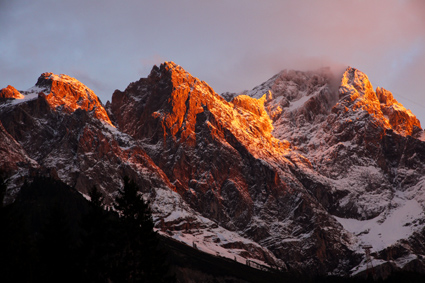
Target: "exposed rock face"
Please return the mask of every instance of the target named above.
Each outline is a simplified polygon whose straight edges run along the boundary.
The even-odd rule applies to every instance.
[[[383,88],[379,87],[376,90],[376,94],[381,104],[381,108],[382,112],[389,122],[393,130],[404,136],[409,135],[413,135],[417,132],[421,130],[420,121],[416,117],[410,110],[406,110],[393,96],[392,93]]]
[[[305,95],[297,100],[304,103],[297,106],[297,113],[304,113],[311,108],[310,101],[323,95],[317,102],[323,101],[322,111],[315,113],[311,111],[313,119],[305,120],[294,129],[286,117],[290,111],[290,106],[282,107],[282,115],[273,121],[275,134],[296,145],[298,150],[302,151],[311,163],[314,170],[302,170],[293,173],[317,199],[329,213],[333,214],[347,230],[354,233],[352,238],[358,247],[362,244],[371,244],[376,252],[388,246],[401,245],[396,240],[411,235],[419,235],[423,228],[423,210],[425,200],[423,196],[425,167],[423,163],[425,150],[423,141],[416,138],[415,132],[422,132],[419,122],[414,115],[395,100],[390,92],[378,87],[376,94],[366,75],[353,68],[348,68],[343,76],[339,90],[340,99],[333,108],[328,107],[331,95],[324,95],[323,91]],[[404,266],[406,257],[412,255],[407,252],[401,256],[393,257],[399,267]],[[415,261],[415,266],[425,266],[420,255]],[[323,87],[328,94],[332,89],[329,80]],[[365,266],[363,261],[353,273],[364,271]],[[267,88],[263,91],[270,91],[270,96],[274,95],[273,90]],[[286,80],[285,85],[297,85]],[[299,89],[293,88],[292,93],[299,93]],[[410,252],[415,253],[415,248],[409,247]],[[269,113],[273,116],[273,109],[268,108]],[[400,215],[400,219],[395,220],[396,215]],[[396,235],[386,236],[393,233],[397,230]],[[407,219],[418,219],[413,222]],[[271,105],[277,103],[272,100]]]
[[[225,99],[215,93],[212,88],[172,62],[167,62],[153,68],[149,76],[131,84],[123,91],[116,91],[105,109],[93,92],[76,80],[64,75],[42,74],[35,87],[25,92],[23,98],[0,106],[0,167],[8,172],[10,183],[19,184],[17,176],[32,176],[36,171],[56,176],[85,194],[94,184],[101,189],[108,200],[112,200],[124,174],[136,180],[151,203],[157,228],[164,234],[204,250],[242,261],[249,259],[273,266],[318,274],[362,274],[366,267],[362,244],[373,245],[373,256],[380,259],[384,270],[399,268],[425,270],[423,237],[425,197],[425,142],[417,138],[422,130],[416,117],[395,100],[391,93],[381,88],[374,90],[366,75],[353,68],[348,68],[337,84],[327,68],[312,72],[283,71],[259,86],[240,95],[227,93]]]
[[[13,99],[22,99],[24,96],[12,86],[10,85],[7,86],[7,87],[0,90],[0,98]]]
[[[25,151],[21,146],[4,128],[0,121],[0,172],[2,175],[9,176],[17,173],[21,176],[17,176],[14,180],[11,180],[13,183],[9,185],[9,190],[7,193],[7,198],[3,201],[10,202],[16,193],[18,188],[23,184],[26,175],[30,175],[38,169],[39,165],[27,155]]]
[[[59,108],[63,111],[70,113],[74,112],[77,109],[93,112],[94,117],[107,123],[112,125],[108,115],[107,114],[98,97],[88,88],[77,80],[64,74],[58,75],[51,73],[43,73],[38,79],[35,87],[39,87],[46,97],[46,100],[50,106],[55,109]]]
[[[322,69],[312,72],[288,71],[284,70],[259,86],[245,94],[257,98],[261,98],[265,93],[266,97],[265,107],[273,122],[274,130],[272,134],[280,140],[291,139],[291,144],[297,147],[304,145],[307,137],[305,134],[315,130],[317,124],[324,121],[337,100],[337,96],[335,92],[336,86],[335,80],[329,69]]]
[[[43,168],[43,172],[56,176],[83,193],[87,192],[94,184],[107,194],[115,193],[117,188],[121,185],[121,179],[123,175],[128,175],[139,181],[141,185],[148,187],[153,183],[161,187],[172,187],[165,176],[154,164],[140,147],[128,140],[127,136],[115,130],[97,96],[81,83],[65,75],[58,76],[50,73],[45,73],[40,76],[36,86],[24,93],[32,98],[22,100],[22,102],[5,107],[0,112],[0,118],[7,133],[11,135],[15,143],[23,147],[26,154]],[[145,170],[146,176],[140,172]]]
[[[150,201],[158,229],[169,235],[173,235],[188,242],[199,241],[199,247],[208,250],[217,249],[229,257],[237,256],[240,261],[245,259],[237,253],[244,246],[243,256],[276,265],[278,260],[270,251],[253,241],[227,230],[201,215],[187,204],[175,191],[176,187],[146,153],[137,140],[111,126],[87,108],[75,106],[75,88],[69,86],[50,91],[49,84],[39,83],[36,86],[25,92],[26,96],[24,100],[0,108],[0,120],[4,125],[4,149],[1,166],[8,170],[10,188],[9,193],[11,197],[24,180],[22,176],[29,178],[34,174],[47,174],[64,181],[84,194],[95,184],[104,194],[107,201],[111,201],[122,184],[122,176],[128,176],[137,182]],[[20,171],[20,159],[24,160],[28,159],[35,164],[35,170]],[[63,86],[69,81],[65,76],[65,81],[56,83]],[[14,151],[20,153],[23,148],[22,156],[15,157]],[[98,101],[98,98],[91,95],[92,101]],[[61,106],[56,107],[54,101],[59,101]],[[39,81],[46,82],[44,74]],[[182,229],[188,233],[181,235]],[[197,230],[196,236],[191,234]],[[59,98],[53,96],[58,94]]]
[[[375,93],[370,82],[365,74],[356,69],[349,67],[344,74],[339,92],[342,99],[341,104],[355,111],[358,109],[366,110],[370,114],[374,116],[376,121],[382,124],[385,129],[393,129],[403,136],[410,135],[421,129],[420,123],[416,116],[412,114],[410,110],[405,109],[402,105],[395,100],[392,93],[380,87],[377,88]]]
[[[35,163],[29,159],[25,151],[20,144],[16,142],[4,128],[0,121],[0,153],[1,151],[0,158],[0,166],[1,164],[0,170],[7,173],[12,172],[17,170],[20,165],[24,165],[30,163]]]
[[[168,62],[153,69],[149,77],[129,85],[125,92],[115,92],[110,107],[119,128],[135,138],[148,143],[146,147],[148,153],[176,187],[177,191],[194,209],[228,229],[236,231],[268,248],[281,258],[292,258],[290,265],[297,266],[305,254],[314,253],[311,264],[318,272],[328,264],[335,268],[340,263],[331,259],[336,254],[342,255],[350,251],[338,239],[326,236],[322,229],[340,230],[341,226],[327,214],[291,172],[312,166],[307,160],[291,150],[291,145],[286,141],[276,140],[271,134],[273,127],[264,107],[266,95],[259,99],[251,98],[245,95],[235,97],[230,103],[220,97],[205,83],[198,80],[173,63]],[[299,241],[299,235],[315,235]],[[279,239],[294,239],[294,241],[283,241]]]

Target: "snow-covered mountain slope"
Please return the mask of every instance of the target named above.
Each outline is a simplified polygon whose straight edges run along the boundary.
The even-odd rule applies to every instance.
[[[110,202],[122,184],[121,176],[127,175],[138,182],[146,198],[150,199],[156,227],[161,233],[207,252],[243,261],[249,260],[290,270],[307,271],[311,274],[334,274],[345,275],[362,273],[366,266],[363,245],[371,245],[375,263],[387,264],[392,268],[425,272],[425,214],[425,143],[421,138],[423,132],[416,117],[395,100],[391,93],[381,88],[374,91],[366,75],[353,68],[348,68],[341,78],[335,79],[327,68],[312,72],[283,71],[259,86],[240,95],[227,93],[224,100],[206,83],[196,78],[174,63],[166,62],[153,68],[149,76],[131,84],[123,91],[116,91],[104,109],[97,97],[83,84],[65,75],[43,74],[32,89],[20,92],[9,87],[0,91],[6,95],[0,101],[0,135],[5,138],[0,141],[0,168],[6,168],[11,186],[33,174],[48,174],[61,179],[84,194],[94,185],[101,189]]]
[[[417,238],[424,230],[424,172],[425,145],[421,139],[423,133],[420,123],[412,113],[397,102],[389,91],[379,87],[374,91],[370,82],[365,74],[356,69],[349,67],[343,75],[338,93],[333,89],[330,81],[324,76],[319,80],[326,83],[315,83],[304,93],[297,88],[297,82],[302,80],[306,86],[305,74],[300,73],[287,79],[282,72],[284,94],[289,92],[287,85],[292,86],[289,93],[296,93],[297,103],[283,103],[282,114],[273,120],[274,134],[289,141],[311,162],[313,170],[300,170],[296,175],[315,196],[320,202],[352,235],[353,249],[361,252],[361,245],[372,245],[377,257],[396,246],[400,246],[403,239],[415,238],[416,242],[423,242]],[[275,81],[280,77],[276,76],[262,85],[261,91],[269,94],[269,105],[276,105],[284,100],[278,93]],[[405,251],[397,264],[399,268],[422,257],[412,256],[406,258],[406,254],[415,253],[415,248],[404,242]],[[340,97],[333,107],[329,107],[333,97]],[[276,108],[267,108],[272,117],[276,112]],[[249,93],[254,96],[258,96],[257,87]],[[295,116],[289,115],[295,109]],[[319,108],[323,111],[311,110]]]
[[[148,78],[131,84],[124,92],[116,91],[108,107],[117,123],[117,127],[145,144],[146,151],[176,187],[177,191],[192,208],[226,228],[235,231],[267,248],[280,258],[298,268],[307,267],[299,261],[307,254],[314,255],[308,265],[317,270],[332,270],[341,265],[335,254],[343,255],[351,252],[345,247],[349,244],[344,240],[345,232],[339,233],[337,238],[324,231],[339,231],[343,228],[334,218],[330,216],[291,171],[311,167],[310,162],[291,148],[291,144],[283,140],[279,141],[271,135],[272,123],[264,108],[265,96],[257,99],[244,95],[236,97],[229,103],[220,97],[205,83],[193,77],[180,67],[171,62],[167,62],[154,68]]]
[[[25,97],[16,101],[5,101],[0,107],[0,119],[5,127],[0,126],[1,142],[1,168],[9,177],[9,196],[13,197],[17,188],[27,179],[36,174],[46,174],[62,180],[84,194],[94,185],[102,191],[108,201],[112,200],[122,184],[122,177],[126,175],[137,182],[151,203],[157,228],[163,233],[191,245],[195,242],[198,248],[232,258],[236,257],[240,261],[245,258],[274,266],[285,266],[277,257],[257,243],[222,227],[215,222],[202,216],[185,202],[180,195],[175,192],[176,188],[162,171],[145,152],[140,142],[120,131],[86,108],[76,106],[72,112],[65,108],[75,102],[74,92],[75,86],[69,85],[57,92],[51,92],[51,101],[60,101],[64,106],[53,107],[45,94],[46,89],[42,86],[38,85],[24,92]],[[57,84],[66,84],[70,81],[65,76],[65,81]],[[91,95],[92,101],[98,101],[98,98]],[[59,95],[60,99],[54,97],[55,93]],[[56,76],[57,80],[64,76]],[[69,96],[72,101],[66,101]],[[76,101],[83,102],[83,98]]]

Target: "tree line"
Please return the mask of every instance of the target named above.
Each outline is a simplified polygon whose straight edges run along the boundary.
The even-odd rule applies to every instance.
[[[124,186],[120,189],[113,203],[113,210],[106,210],[103,194],[95,187],[89,190],[90,202],[86,201],[76,190],[57,180],[47,177],[35,177],[31,183],[24,183],[14,203],[3,206],[3,199],[6,188],[4,180],[0,179],[0,282],[172,282],[176,280],[169,270],[166,253],[159,246],[159,239],[155,230],[149,203],[144,201],[135,182],[126,177],[123,178]]]

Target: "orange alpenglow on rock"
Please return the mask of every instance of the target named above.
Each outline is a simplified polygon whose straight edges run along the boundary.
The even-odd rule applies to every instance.
[[[350,107],[353,111],[360,110],[364,110],[375,117],[385,128],[392,129],[405,136],[414,134],[421,130],[420,122],[412,112],[404,107],[393,97],[392,93],[382,88],[378,87],[375,92],[366,74],[352,67],[348,67],[345,72],[341,81],[341,85],[339,89],[340,97],[344,106],[352,106]]]
[[[12,86],[10,85],[7,86],[7,87],[0,90],[0,98],[4,98],[19,99],[23,99],[24,97],[21,93]]]
[[[94,117],[107,123],[112,126],[113,126],[104,108],[99,99],[92,90],[74,78],[63,74],[59,75],[51,73],[43,73],[38,80],[36,86],[46,89],[49,93],[45,97],[51,107],[56,109],[59,107],[63,107],[64,112],[71,113],[78,109],[86,110],[91,112],[94,111]]]
[[[416,117],[410,110],[406,108],[394,98],[391,92],[380,87],[376,88],[376,94],[381,104],[381,109],[384,115],[389,121],[392,128],[398,132],[403,135],[410,135],[419,129],[421,129],[420,121]]]
[[[207,83],[198,79],[173,62],[165,62],[159,66],[154,66],[149,76],[138,81],[130,84],[124,92],[115,91],[112,98],[111,110],[121,131],[140,139],[146,139],[156,145],[160,140],[164,146],[169,143],[174,142],[194,147],[197,145],[197,139],[205,133],[208,137],[220,142],[225,145],[235,142],[242,144],[255,156],[280,156],[291,149],[288,141],[280,141],[272,136],[273,125],[264,107],[266,96],[257,99],[246,96],[238,96],[230,103],[216,93]]]
[[[159,69],[163,69],[168,75],[172,87],[171,92],[168,97],[169,112],[163,114],[161,118],[165,133],[169,131],[174,136],[181,131],[181,141],[186,141],[190,144],[194,145],[196,140],[195,127],[198,114],[207,111],[213,115],[217,124],[211,122],[207,122],[212,134],[216,138],[221,139],[224,135],[220,129],[224,127],[228,128],[239,140],[249,148],[254,149],[262,148],[273,151],[283,152],[289,149],[289,145],[280,142],[273,137],[271,133],[273,129],[272,122],[263,106],[266,99],[266,95],[259,99],[253,98],[243,95],[234,98],[232,102],[228,102],[218,95],[214,91],[207,83],[192,76],[181,67],[173,62],[165,62]]]

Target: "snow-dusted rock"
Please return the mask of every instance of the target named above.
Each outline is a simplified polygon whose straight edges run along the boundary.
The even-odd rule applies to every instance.
[[[0,167],[8,173],[11,196],[22,180],[34,174],[49,174],[64,181],[84,194],[95,184],[110,202],[122,184],[122,176],[127,175],[139,184],[145,198],[150,200],[156,227],[162,234],[184,242],[201,250],[241,261],[247,260],[291,270],[308,271],[312,274],[361,274],[366,268],[363,245],[371,245],[374,262],[387,268],[425,271],[425,240],[423,236],[425,224],[425,144],[420,123],[412,113],[397,102],[391,93],[379,87],[375,92],[366,74],[349,67],[338,82],[327,68],[311,72],[283,71],[252,90],[239,95],[227,93],[220,96],[206,83],[194,77],[172,61],[153,68],[149,76],[131,84],[123,91],[116,91],[105,109],[95,94],[80,82],[66,75],[42,74],[35,86],[27,91],[4,90],[24,96],[2,100],[0,107]]]

